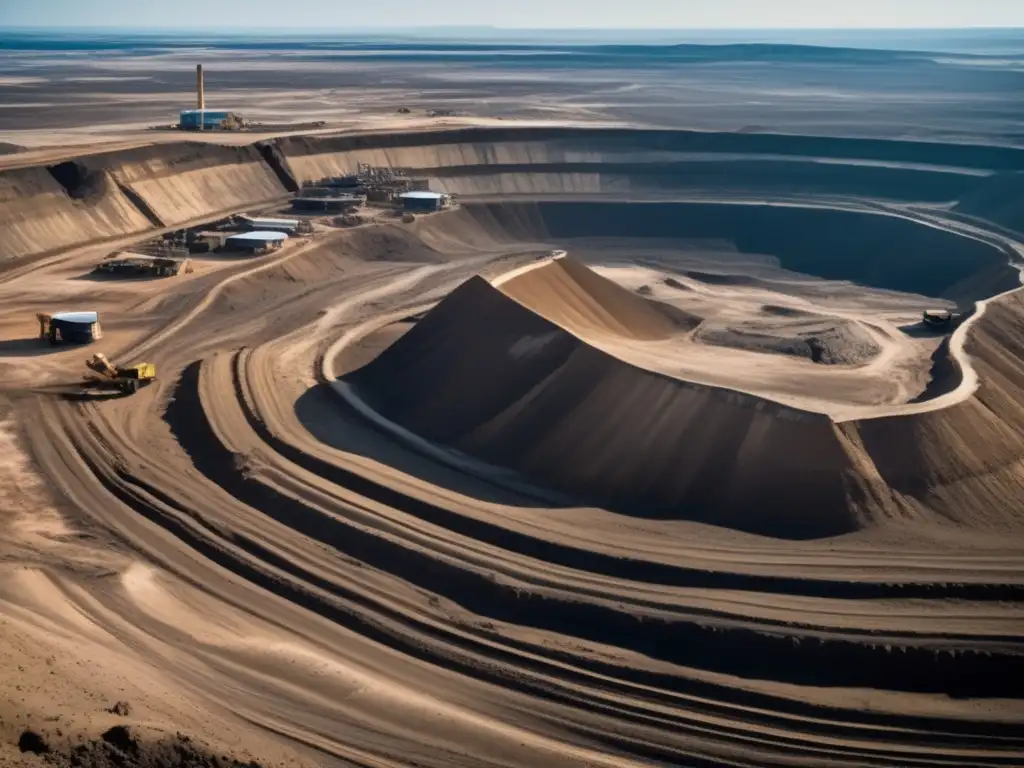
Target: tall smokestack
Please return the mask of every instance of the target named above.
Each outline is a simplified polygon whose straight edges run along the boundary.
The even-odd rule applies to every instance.
[[[198,110],[202,110],[205,108],[204,81],[203,68],[202,64],[198,64],[196,68],[197,105]]]

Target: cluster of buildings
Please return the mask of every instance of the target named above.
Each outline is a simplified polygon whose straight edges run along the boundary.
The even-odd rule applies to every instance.
[[[256,217],[237,215],[223,222],[217,228],[187,233],[188,246],[190,253],[223,252],[247,253],[254,255],[266,253],[280,249],[290,237],[310,234],[313,226],[307,221],[286,218]]]
[[[408,176],[400,170],[360,164],[356,173],[343,176],[326,178],[305,184],[292,203],[293,211],[304,211],[347,212],[368,203],[383,204],[399,204],[406,213],[422,213],[441,210],[451,206],[452,200],[450,196],[430,191],[428,179]]]
[[[305,184],[291,203],[292,211],[302,214],[348,214],[367,203],[398,204],[407,214],[424,213],[445,209],[452,204],[451,196],[430,191],[428,179],[412,177],[397,169],[360,164],[356,173],[344,176],[328,178]],[[196,66],[196,108],[182,111],[179,117],[179,128],[183,130],[235,130],[245,127],[245,120],[235,112],[206,109],[203,65]]]

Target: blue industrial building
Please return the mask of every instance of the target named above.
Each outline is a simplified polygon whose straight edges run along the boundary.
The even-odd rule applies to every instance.
[[[222,129],[229,123],[240,123],[241,121],[238,115],[228,111],[191,109],[181,111],[179,121],[179,128],[187,130],[215,130]]]

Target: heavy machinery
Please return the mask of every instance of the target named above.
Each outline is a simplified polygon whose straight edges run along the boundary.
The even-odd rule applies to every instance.
[[[84,362],[92,373],[85,376],[84,384],[89,387],[103,389],[112,389],[117,390],[126,395],[135,393],[140,387],[150,385],[156,378],[156,372],[155,365],[151,363],[142,363],[127,367],[115,366],[102,353],[96,353]]]

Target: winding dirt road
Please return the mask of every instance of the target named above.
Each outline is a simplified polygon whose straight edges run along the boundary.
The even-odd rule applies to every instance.
[[[157,360],[161,381],[131,399],[74,402],[44,391],[8,391],[8,457],[21,442],[35,461],[7,460],[3,486],[21,489],[2,519],[0,613],[13,641],[35,646],[35,663],[0,689],[24,717],[43,719],[64,708],[97,713],[78,716],[69,733],[103,728],[107,698],[129,696],[150,728],[172,722],[223,750],[245,749],[267,763],[420,766],[844,765],[1017,765],[1024,746],[1018,689],[1024,574],[1016,545],[991,529],[952,528],[924,519],[822,541],[784,541],[678,520],[643,519],[573,504],[480,471],[474,460],[444,462],[377,427],[335,391],[335,362],[344,348],[382,326],[425,311],[474,274],[511,276],[546,264],[540,251],[509,245],[386,259],[353,248],[346,233],[335,233],[262,262],[212,267],[174,286],[175,297],[109,295],[110,308],[154,301],[164,309],[147,328],[112,322],[110,357]],[[58,694],[19,703],[14,686],[45,678],[49,656],[84,664]],[[41,362],[52,381],[77,370],[79,352]],[[44,276],[20,274],[4,286],[10,296],[38,291]],[[954,336],[953,355],[986,314],[983,307]],[[72,695],[78,684],[96,690],[97,700],[86,704]],[[950,403],[973,392],[965,382]]]

